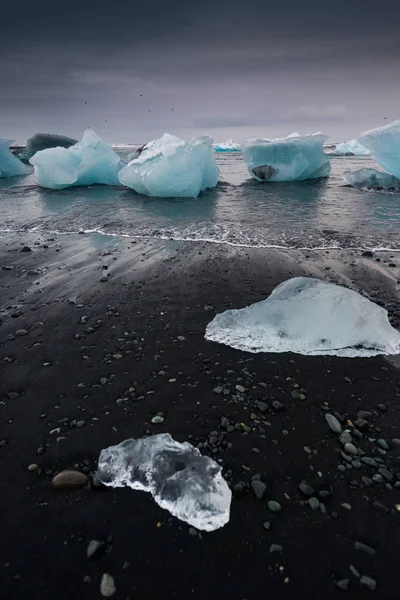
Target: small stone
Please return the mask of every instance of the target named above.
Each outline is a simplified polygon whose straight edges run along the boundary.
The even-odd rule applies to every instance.
[[[108,573],[105,573],[102,575],[100,587],[100,592],[103,597],[110,597],[114,595],[116,591],[116,588],[114,580],[112,576]]]
[[[236,390],[240,393],[245,393],[245,389],[242,385],[238,384],[237,386],[236,384]]]
[[[263,526],[265,530],[269,530],[271,525],[270,526],[270,522],[266,521],[263,524]]]
[[[270,511],[273,512],[280,512],[281,510],[281,506],[279,502],[272,500],[271,500],[267,502],[267,505]]]
[[[123,359],[123,355],[118,353],[117,354],[113,354],[112,356],[115,360],[119,360]]]
[[[35,463],[33,463],[28,466],[28,471],[33,472],[37,471],[39,470],[39,466]]]
[[[325,419],[329,427],[333,433],[340,434],[342,431],[342,427],[340,423],[337,418],[333,415],[329,413],[325,414]]]
[[[336,584],[338,588],[344,591],[347,591],[349,586],[349,579],[345,578],[337,581]]]
[[[284,410],[284,406],[281,402],[277,401],[274,401],[272,404],[273,409],[278,412],[279,412]]]
[[[349,567],[350,572],[357,578],[361,577],[359,572],[354,566],[350,564]]]
[[[373,458],[369,457],[362,456],[361,461],[362,462],[367,465],[372,467],[376,467],[378,466],[376,462]]]
[[[28,334],[28,331],[24,329],[19,329],[21,330],[17,330],[16,333],[17,336],[24,336]]]
[[[91,540],[88,546],[86,556],[87,554],[87,559],[92,559],[101,558],[104,554],[106,550],[106,543],[102,541],[95,540]]]
[[[299,486],[299,489],[302,494],[309,497],[310,496],[312,496],[315,492],[314,488],[306,483],[307,482],[301,482]]]
[[[253,480],[251,483],[251,487],[254,494],[258,499],[262,499],[264,495],[266,490],[266,486],[262,481],[258,480]]]
[[[91,583],[91,577],[87,575],[87,576],[84,577],[83,582],[86,586],[87,585]]]
[[[359,418],[354,421],[354,425],[357,426],[355,427],[361,431],[365,431],[369,426],[368,422],[365,419]]]
[[[24,246],[21,250],[21,252],[26,253],[26,252],[30,252],[33,250],[30,247],[26,246]]]
[[[350,443],[346,443],[344,446],[344,450],[349,454],[354,456],[358,455],[358,451],[354,444]]]
[[[342,432],[339,437],[339,441],[344,445],[348,443],[352,444],[352,437],[349,431],[346,430]]]
[[[257,403],[257,407],[260,411],[260,412],[264,413],[268,410],[268,406],[265,402],[261,401],[258,401]]]
[[[160,424],[164,422],[164,418],[160,415],[156,415],[151,419],[151,423],[156,424]]]
[[[183,336],[177,336],[177,339],[180,341],[185,341],[186,338]]]
[[[360,583],[365,586],[369,588],[370,590],[374,591],[376,588],[377,583],[376,580],[365,575],[363,575],[360,580]]]
[[[380,438],[376,440],[379,447],[385,450],[389,450],[389,446],[385,440],[381,438]]]
[[[357,541],[354,544],[354,545],[356,549],[364,552],[372,556],[375,555],[376,551],[374,549],[367,545],[361,542]]]
[[[222,386],[218,386],[213,389],[213,392],[219,395],[220,394],[223,392],[223,388]]]
[[[308,503],[311,508],[313,511],[318,510],[320,506],[320,502],[319,499],[314,496],[310,498],[309,497]]]
[[[271,553],[277,552],[281,552],[283,551],[283,547],[281,545],[275,544],[271,544],[269,551]]]
[[[100,380],[100,384],[102,385],[106,385],[108,381],[108,379],[106,378],[101,378]]]
[[[228,419],[225,417],[224,416],[221,420],[221,427],[225,429],[227,429],[229,427],[230,423],[229,419]]]
[[[83,420],[79,420],[78,422],[77,420],[76,426],[77,428],[81,428],[84,427],[86,422]]]
[[[109,277],[105,275],[104,275],[100,277],[100,282],[107,282],[109,281]]]
[[[352,506],[348,503],[343,503],[341,504],[342,508],[343,508],[347,510],[352,510]]]
[[[78,471],[70,470],[66,470],[59,473],[53,477],[52,484],[53,487],[60,490],[66,490],[80,488],[84,486],[87,482],[88,478],[85,474]]]

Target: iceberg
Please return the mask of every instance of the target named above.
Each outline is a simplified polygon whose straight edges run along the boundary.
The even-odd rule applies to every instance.
[[[345,357],[368,357],[381,354],[391,355],[400,353],[400,333],[389,324],[387,311],[354,291],[315,278],[297,277],[284,282],[275,288],[267,299],[239,310],[229,310],[217,315],[207,327],[205,336],[207,340],[218,342],[240,350],[254,353],[265,352],[292,352],[305,355],[331,355]]]
[[[347,170],[343,174],[343,178],[348,185],[362,188],[386,190],[400,190],[400,180],[391,174],[376,170],[372,168],[364,168],[354,171]]]
[[[240,152],[241,148],[240,144],[234,143],[232,139],[230,139],[225,142],[213,144],[213,147],[215,152]]]
[[[381,127],[365,132],[358,137],[358,141],[371,152],[372,157],[378,162],[381,167],[391,174],[400,179],[400,119],[385,126]]]
[[[167,510],[174,516],[200,530],[213,531],[228,523],[230,515],[231,491],[221,473],[222,467],[209,457],[202,456],[199,450],[187,442],[181,443],[174,441],[170,434],[159,434],[139,439],[129,439],[101,451],[98,464],[97,479],[106,486],[115,487],[130,487],[135,490],[150,492],[158,505]]]
[[[90,128],[86,129],[80,142],[67,148],[62,147],[48,148],[38,152],[28,161],[35,167],[35,174],[42,187],[53,189],[61,189],[72,186],[86,186],[94,184],[118,185],[118,172],[125,163],[120,158],[94,131]]]
[[[248,140],[241,145],[242,154],[251,176],[260,181],[298,181],[326,177],[330,174],[331,166],[328,157],[323,150],[323,144],[329,138],[319,132],[318,133],[301,136],[295,132],[286,138],[268,139],[261,138]]]
[[[119,172],[119,180],[122,184],[134,189],[137,193],[154,197],[197,197],[201,191],[216,186],[219,178],[219,170],[216,163],[212,147],[212,141],[210,137],[206,136],[194,138],[188,143],[175,136],[165,133],[162,137],[147,144],[134,154],[133,159]]]
[[[11,177],[21,175],[25,175],[31,172],[16,156],[14,156],[9,149],[14,140],[0,139],[0,178]]]
[[[352,140],[338,144],[335,148],[330,154],[332,156],[354,156],[359,157],[370,156],[371,152],[359,143],[357,139],[352,139]]]

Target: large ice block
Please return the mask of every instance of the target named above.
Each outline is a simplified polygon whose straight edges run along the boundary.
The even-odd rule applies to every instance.
[[[396,177],[400,179],[400,119],[385,126],[381,127],[365,132],[358,137],[358,141],[371,152],[372,157],[378,162],[381,167]]]
[[[221,466],[209,457],[202,456],[199,450],[187,442],[181,443],[174,441],[170,434],[160,434],[145,438],[126,440],[119,444],[102,450],[99,458],[97,478],[106,486],[117,487],[130,487],[135,490],[150,492],[157,504],[178,518],[201,530],[212,531],[224,526],[229,520],[230,514],[231,492],[221,473]]]
[[[354,156],[359,157],[370,156],[371,152],[366,148],[359,143],[357,139],[352,139],[352,140],[338,144],[333,151],[329,153],[332,156]]]
[[[238,310],[229,310],[217,315],[207,327],[205,337],[209,340],[225,344],[237,349],[253,353],[264,352],[292,352],[307,355],[332,355],[346,357],[373,356],[381,354],[390,355],[400,353],[400,333],[391,326],[388,320],[387,311],[367,299],[356,292],[318,279],[303,277],[296,277],[281,284],[273,290],[268,299]]]
[[[35,174],[42,188],[61,189],[71,186],[86,186],[94,184],[119,185],[118,172],[124,164],[114,150],[101,139],[92,129],[86,129],[80,142],[68,148],[59,147],[46,149],[38,152],[30,159],[30,163],[35,166]]]
[[[325,177],[329,175],[331,168],[328,156],[324,153],[323,145],[329,136],[318,133],[303,136],[292,134],[286,138],[270,139],[261,138],[248,140],[241,145],[242,154],[251,176],[260,181],[298,181]]]
[[[216,186],[219,178],[219,170],[216,164],[212,146],[212,140],[207,136],[193,138],[191,142],[186,142],[175,136],[166,133],[162,137],[145,145],[144,149],[129,162],[119,173],[119,182],[133,189],[140,194],[156,197],[197,197],[201,191]]]
[[[346,170],[343,174],[343,178],[347,184],[356,187],[372,189],[393,190],[400,190],[400,179],[398,179],[394,176],[388,173],[369,168],[363,168],[355,171]]]
[[[0,177],[2,178],[28,174],[30,171],[18,158],[11,153],[9,149],[11,144],[12,144],[14,140],[0,139]]]

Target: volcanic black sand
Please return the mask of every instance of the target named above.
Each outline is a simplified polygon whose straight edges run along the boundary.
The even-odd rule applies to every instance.
[[[97,235],[57,236],[3,234],[0,251],[0,334],[1,598],[55,600],[100,598],[100,577],[107,572],[115,579],[116,599],[147,600],[185,599],[328,599],[341,597],[399,599],[400,440],[399,368],[387,358],[356,359],[244,353],[204,340],[205,327],[216,313],[231,307],[239,308],[265,298],[279,282],[297,275],[317,276],[361,290],[388,309],[393,325],[399,327],[399,257],[382,253],[364,257],[359,252],[254,250],[215,245],[105,238]],[[229,524],[214,533],[197,532],[158,507],[149,494],[125,489],[100,489],[91,483],[101,449],[125,439],[168,431],[178,442],[187,440],[223,464],[223,472],[234,491]],[[88,474],[89,482],[83,489],[57,490],[50,483],[55,473],[71,467]],[[335,414],[361,454],[352,457],[326,423],[325,414]],[[85,554],[90,540],[106,541],[107,552],[90,561]],[[258,500],[250,487],[255,475],[267,485],[264,497]],[[272,513],[267,502],[278,501],[281,511]],[[150,423],[158,412],[165,418],[162,424]],[[37,463],[36,472],[27,468]]]

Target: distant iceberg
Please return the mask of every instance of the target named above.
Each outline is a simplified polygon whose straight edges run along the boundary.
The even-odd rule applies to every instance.
[[[318,279],[303,277],[297,277],[284,282],[274,289],[268,299],[238,310],[229,310],[217,315],[207,327],[205,336],[208,340],[225,344],[239,350],[255,353],[264,352],[291,352],[307,355],[331,355],[345,357],[368,357],[381,354],[391,355],[400,353],[400,333],[389,324],[387,311],[356,292]]]
[[[329,158],[323,151],[323,144],[329,137],[319,132],[318,133],[301,136],[295,132],[286,138],[268,139],[251,139],[245,142],[241,146],[243,157],[247,165],[250,175],[259,181],[273,181],[277,182],[290,181],[298,181],[319,178],[328,176],[331,170]]]
[[[333,151],[329,153],[332,156],[354,156],[359,157],[370,156],[371,152],[359,143],[357,139],[352,139],[352,140],[338,144]]]
[[[395,176],[388,173],[376,170],[372,168],[363,168],[355,171],[348,170],[343,173],[343,178],[347,184],[356,187],[371,189],[394,190],[400,190],[400,179],[397,179]]]
[[[165,133],[162,137],[147,144],[141,149],[132,154],[133,159],[119,172],[119,180],[122,184],[134,189],[137,193],[154,197],[197,197],[204,189],[216,187],[219,176],[219,170],[216,163],[212,147],[212,139],[207,136],[193,138],[191,142],[186,142],[175,136]]]
[[[227,524],[230,517],[231,491],[221,473],[222,467],[208,456],[202,456],[199,450],[187,442],[181,443],[174,441],[170,434],[158,434],[146,438],[126,440],[117,445],[102,450],[99,459],[97,477],[104,485],[114,487],[130,487],[135,490],[150,492],[157,504],[179,519],[200,530],[213,531]]]
[[[119,185],[118,173],[124,164],[116,152],[99,137],[92,129],[87,128],[80,142],[68,148],[58,147],[45,149],[38,152],[30,159],[30,163],[35,167],[35,174],[42,187],[53,189],[61,189],[72,186],[86,186],[94,184]]]
[[[241,148],[240,144],[234,143],[232,139],[230,139],[225,142],[213,144],[213,147],[215,152],[240,152]]]
[[[0,178],[12,177],[14,176],[30,174],[30,170],[15,156],[11,153],[10,149],[9,149],[14,140],[0,139]]]
[[[400,119],[385,126],[381,127],[365,132],[358,137],[358,141],[370,151],[372,156],[379,164],[383,169],[400,179]]]

